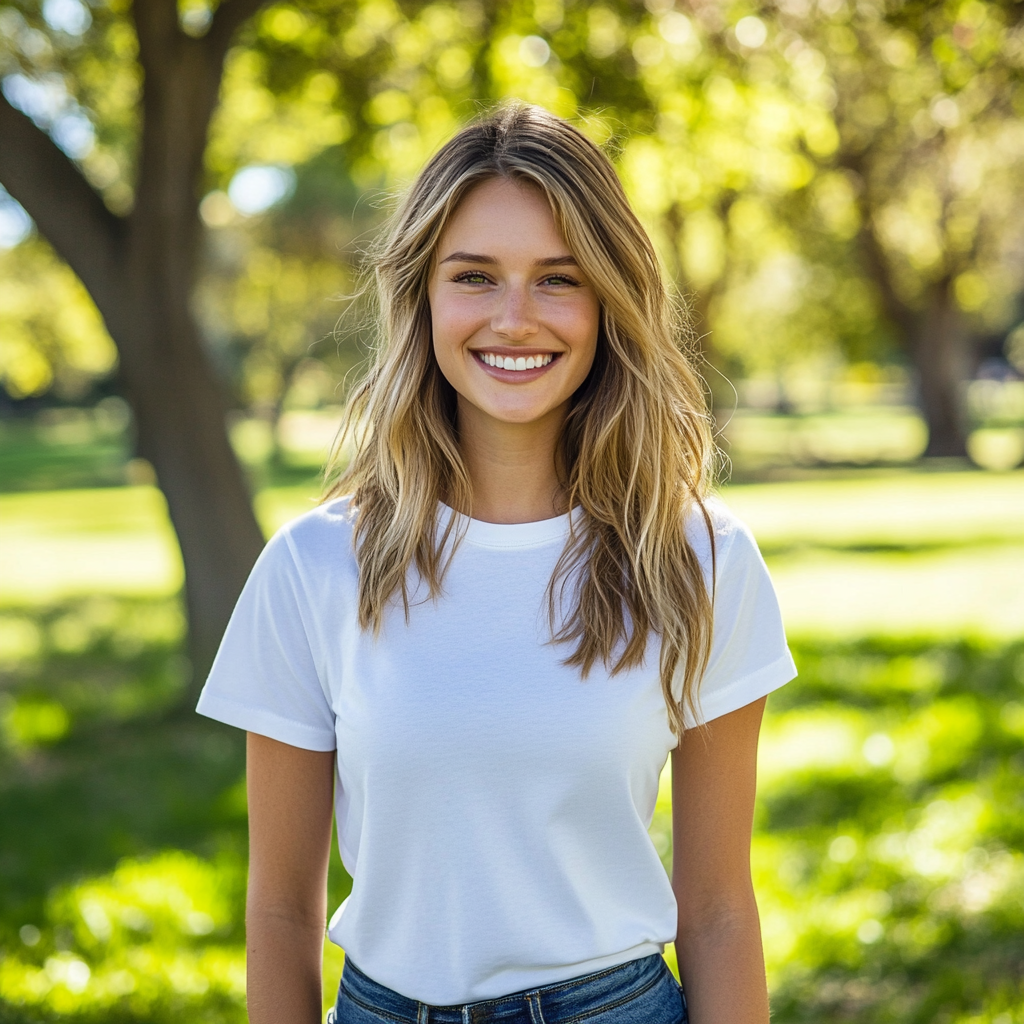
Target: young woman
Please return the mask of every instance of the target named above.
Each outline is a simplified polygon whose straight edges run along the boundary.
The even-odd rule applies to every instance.
[[[247,730],[251,848],[247,919],[249,1013],[254,1024],[315,1024],[321,1013],[320,967],[332,809],[353,892],[330,920],[329,934],[347,953],[334,1019],[343,1024],[501,1021],[505,1024],[681,1024],[761,1024],[769,1020],[761,941],[749,865],[757,738],[765,695],[795,675],[770,580],[749,532],[707,494],[712,445],[700,383],[686,359],[654,251],[604,155],[572,126],[537,108],[515,105],[461,131],[434,157],[411,188],[375,261],[383,324],[377,360],[349,410],[351,454],[323,505],[286,526],[267,545],[238,603],[199,706],[200,712]],[[661,769],[672,755],[674,870],[670,884],[648,835]],[[685,1000],[660,955],[675,940]]]

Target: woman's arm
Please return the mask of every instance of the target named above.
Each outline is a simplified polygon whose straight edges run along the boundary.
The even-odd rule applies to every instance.
[[[769,1010],[759,920],[751,879],[749,860],[755,790],[757,740],[765,702],[764,698],[710,722],[704,729],[687,730],[672,756],[673,812],[673,885],[679,909],[676,951],[691,1024],[768,1024]]]
[[[247,779],[250,846],[246,920],[247,942],[247,1001],[250,1024],[319,1024],[322,1017],[321,970],[326,911],[326,878],[330,851],[335,752],[319,752],[297,748],[251,732],[247,737]]]

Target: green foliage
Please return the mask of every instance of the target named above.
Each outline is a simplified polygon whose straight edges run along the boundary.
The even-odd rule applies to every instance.
[[[75,399],[87,391],[93,379],[105,377],[116,364],[116,351],[91,300],[80,282],[40,238],[31,238],[12,250],[0,251],[0,385],[15,399],[43,394],[53,388],[58,398]]]
[[[803,45],[791,44],[800,60],[824,59],[835,95],[835,120],[840,135],[839,172],[845,175],[854,208],[887,260],[891,289],[908,308],[920,309],[928,305],[928,290],[952,280],[957,304],[980,330],[1006,329],[1014,324],[1020,280],[1000,249],[1009,236],[1019,236],[1019,170],[1024,154],[1015,123],[1024,104],[1024,62],[1019,11],[1014,5],[969,1],[938,4],[858,5],[855,10],[841,4],[830,19],[805,19]]]
[[[1021,283],[1012,254],[1022,233],[1020,114],[1023,59],[1018,5],[981,0],[936,4],[793,2],[755,13],[747,4],[592,3],[528,0],[498,6],[463,0],[410,5],[388,0],[319,0],[268,5],[243,28],[228,60],[206,156],[204,217],[210,227],[209,259],[197,302],[205,330],[239,402],[271,418],[311,374],[311,358],[343,374],[359,361],[358,330],[346,322],[343,349],[335,354],[331,331],[343,307],[329,300],[351,291],[361,242],[381,217],[380,197],[407,182],[434,149],[480,107],[512,96],[536,102],[570,118],[610,150],[675,282],[694,302],[712,361],[732,374],[770,374],[841,358],[891,360],[907,314],[928,308],[936,288],[950,293],[976,333],[1012,327]],[[0,73],[46,83],[51,111],[41,119],[57,136],[70,119],[95,135],[75,158],[111,208],[123,213],[132,203],[140,78],[130,11],[121,2],[90,7],[86,27],[75,34],[48,24],[36,0],[20,0],[4,7]],[[267,163],[297,170],[295,200],[270,214],[246,218],[234,214],[224,192],[239,168]],[[7,346],[26,348],[17,338],[57,338],[63,348],[78,344],[77,335],[26,330],[47,304],[21,282],[23,311],[0,330]],[[43,389],[65,359],[41,342],[37,357],[21,353],[12,393]],[[181,4],[182,31],[200,37],[210,22],[207,4]],[[108,371],[110,359],[84,368],[93,378]]]

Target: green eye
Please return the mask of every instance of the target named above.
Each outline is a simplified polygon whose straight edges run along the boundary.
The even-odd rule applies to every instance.
[[[467,272],[456,276],[453,280],[456,282],[461,283],[478,284],[487,283],[487,279],[484,274],[477,272]]]

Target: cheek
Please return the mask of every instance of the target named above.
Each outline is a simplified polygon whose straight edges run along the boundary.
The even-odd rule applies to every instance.
[[[450,348],[460,345],[471,336],[476,326],[472,310],[464,307],[456,302],[447,301],[439,304],[431,304],[431,319],[435,348]]]
[[[566,317],[564,328],[566,339],[571,338],[572,344],[582,352],[589,349],[591,354],[595,353],[600,323],[600,308],[595,302],[581,302],[574,310],[567,311],[570,315]]]

